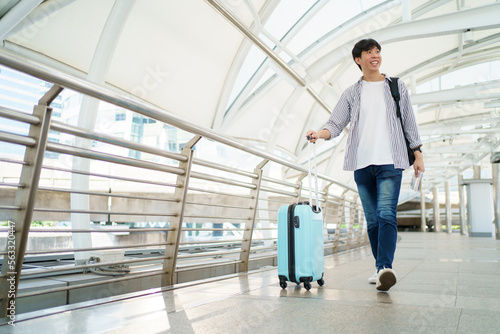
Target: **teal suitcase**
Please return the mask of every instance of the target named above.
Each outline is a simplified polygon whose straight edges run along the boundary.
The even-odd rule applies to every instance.
[[[323,234],[323,223],[321,209],[315,212],[308,202],[299,202],[301,203],[281,206],[278,212],[278,239],[277,243],[278,251],[278,273],[280,285],[284,290],[287,286],[287,281],[299,284],[304,282],[304,287],[310,291],[312,281],[316,281],[321,287],[324,283],[324,257]]]

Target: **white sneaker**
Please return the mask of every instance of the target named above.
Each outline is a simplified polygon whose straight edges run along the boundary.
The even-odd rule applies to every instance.
[[[385,268],[381,270],[380,270],[378,274],[378,277],[376,289],[380,291],[387,291],[393,286],[396,284],[397,280],[395,272],[391,269],[389,268]]]
[[[378,273],[376,270],[375,272],[368,280],[369,283],[372,284],[376,284],[378,280]]]

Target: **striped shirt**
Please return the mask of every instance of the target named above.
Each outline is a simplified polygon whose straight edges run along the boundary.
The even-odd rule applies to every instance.
[[[359,138],[358,131],[362,83],[363,77],[356,83],[345,90],[341,96],[324,128],[330,132],[330,139],[338,136],[350,122],[350,126],[346,146],[343,170],[353,171],[356,169]],[[387,84],[384,89],[384,98],[388,113],[391,146],[394,164],[395,169],[406,169],[410,166],[408,160],[406,145],[400,122],[396,113],[396,103],[393,98],[390,91],[389,82],[390,78],[386,75],[386,80]],[[405,132],[411,148],[415,148],[422,145],[415,117],[406,85],[402,80],[398,80],[399,93],[401,97],[400,102],[400,108]]]

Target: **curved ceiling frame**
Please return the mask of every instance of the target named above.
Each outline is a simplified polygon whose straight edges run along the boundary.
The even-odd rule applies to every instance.
[[[401,5],[401,1],[397,0],[388,0],[369,9],[355,16],[329,32],[306,48],[298,54],[298,58],[305,59],[309,57],[334,39],[357,26],[362,24],[387,11]],[[273,81],[280,77],[275,75],[264,83],[256,90],[260,94],[253,94],[250,95],[244,94],[240,97],[245,99],[245,102],[240,103],[239,106],[244,106],[250,103],[252,99],[258,98],[258,95],[263,94],[274,87],[275,82]],[[433,0],[415,9],[414,13],[412,13],[413,17],[417,18],[453,0]],[[260,67],[254,75],[260,79],[259,71],[263,71]],[[398,19],[388,25],[390,26],[400,21],[402,19]],[[290,65],[295,65],[295,62],[291,60]],[[301,17],[299,21],[304,21],[305,17]],[[297,22],[292,29],[299,26]],[[256,84],[258,80],[254,81],[254,85]],[[307,22],[303,22],[304,26]],[[330,80],[334,80],[333,76]],[[312,17],[306,20],[309,21]]]
[[[303,51],[297,55],[301,58],[305,58],[310,55],[336,37],[347,31],[355,26],[367,21],[388,10],[400,5],[402,1],[386,1],[367,10],[352,18],[340,26],[335,28]],[[257,99],[257,95],[264,94],[273,88],[277,80],[281,76],[275,75],[269,79],[251,95],[248,95],[260,79],[267,68],[265,65],[266,60],[256,72],[247,85],[247,91],[243,91],[238,98],[240,100],[238,104],[234,106],[240,116],[250,109],[252,104],[252,100]],[[450,0],[442,1],[431,1],[415,9],[413,16],[415,18],[425,14],[429,11],[449,2]],[[299,20],[285,36],[290,40],[282,40],[283,44],[288,43],[299,30],[292,31],[297,27],[300,22],[304,25],[313,18],[315,13],[311,11],[309,16],[305,15],[299,19]],[[324,87],[319,95],[322,96],[324,92],[331,89],[327,83],[323,83]],[[311,113],[317,109],[317,103],[314,103],[307,117],[309,121]],[[294,154],[299,157],[302,151],[298,145]],[[334,74],[327,82],[334,82],[335,76]],[[245,102],[241,102],[242,98],[246,98]],[[296,65],[293,60],[290,64]],[[304,129],[308,126],[306,124]]]
[[[266,56],[266,58],[252,76],[238,96],[226,112],[228,116],[226,127],[233,121],[246,112],[252,104],[253,100],[257,99],[262,94],[264,94],[273,88],[281,76],[276,74],[264,82],[259,88],[254,89],[269,67],[269,60]],[[383,12],[396,6],[400,5],[400,1],[388,0],[365,11],[350,19],[340,26],[334,29],[297,55],[300,60],[308,57],[313,54],[319,48],[333,39],[365,21],[371,19],[375,16]],[[315,3],[289,30],[280,41],[282,45],[287,45],[300,31],[304,27],[328,1],[320,0]],[[295,67],[299,66],[306,67],[301,63],[297,63],[294,59],[288,64]]]
[[[500,34],[495,34],[469,44],[464,44],[460,43],[459,47],[426,61],[418,66],[400,73],[400,77],[407,78],[412,76],[416,79],[411,81],[420,84],[444,75],[450,72],[450,70],[454,71],[474,65],[484,63],[500,57],[495,57],[495,52],[498,52],[499,46],[488,47],[500,41]],[[230,73],[227,75],[224,87],[219,97],[218,111],[216,117],[220,117],[219,114],[225,114],[224,106],[231,93],[230,88],[233,85],[242,63],[252,45],[247,39],[244,39],[237,56],[233,62]],[[476,13],[475,19],[468,18],[469,21],[474,21],[473,26],[478,29],[500,28],[500,22],[493,25],[483,22],[478,22],[477,18],[483,14],[492,14],[487,12],[489,11],[498,13],[500,9],[500,4],[497,0],[497,2],[487,5],[459,11],[439,17],[464,17],[464,13]],[[373,8],[370,16],[367,11],[360,14],[343,25],[331,31],[328,36],[330,38],[336,34],[348,30],[350,26],[355,24],[355,22],[365,22],[374,16],[377,10],[381,11],[401,5],[401,1],[387,1]],[[480,162],[489,155],[483,150],[478,150],[476,145],[474,150],[466,152],[469,157],[466,164],[461,164],[452,168],[445,168],[444,174],[453,177],[457,175],[457,170],[461,172]],[[241,104],[242,108],[237,108],[237,112],[244,112],[246,108],[252,104],[251,100],[257,98],[259,94],[268,92],[269,87],[272,87],[278,77],[283,79],[283,76],[278,74],[268,80],[253,94],[239,97],[244,101]],[[296,58],[304,60],[299,64],[296,59],[289,63],[294,66],[302,67],[308,56],[319,50],[327,45],[329,40],[325,35],[323,40],[312,43],[310,47],[298,54]],[[374,32],[374,38],[377,33],[381,36],[385,36],[389,42],[400,40],[405,34],[396,31],[393,22],[386,27]],[[422,15],[451,1],[452,0],[436,0],[427,2],[413,11],[413,18],[419,17],[415,11],[420,10],[420,15]],[[493,149],[498,148],[500,141],[495,141],[491,139],[491,132],[495,132],[499,125],[492,124],[491,128],[485,129],[482,132],[481,129],[472,130],[467,134],[484,134],[484,140],[489,140],[488,145]],[[458,34],[459,38],[463,33],[464,24],[460,28],[454,27],[443,32],[436,28],[434,32],[427,31],[425,36],[446,35]],[[300,31],[301,27],[314,17],[311,12],[307,17],[302,17],[290,30],[290,35],[284,35],[292,40],[292,36]],[[271,14],[273,5],[277,5],[278,0],[268,0],[261,8],[261,12],[258,16],[264,21],[266,16]],[[433,21],[438,26],[437,17],[415,21],[405,22],[397,25],[398,30],[404,26],[410,24],[415,25],[420,24],[421,28],[426,22]],[[316,81],[322,84],[324,88],[319,96],[321,97],[326,91],[332,89],[328,86],[328,81],[333,80],[342,72],[341,68],[338,72],[333,74],[325,83],[319,79]],[[417,77],[422,70],[437,66],[443,66],[442,69]],[[453,98],[448,101],[443,101],[433,102],[435,106],[434,110],[453,103]],[[42,3],[35,11],[46,4],[57,2],[66,3],[70,3],[75,0],[49,0]],[[308,117],[309,120],[311,113],[316,111],[319,107],[317,102],[313,102]],[[333,161],[331,157],[330,159],[323,159],[324,166],[331,166]],[[448,130],[454,130],[453,125],[450,124],[445,134],[444,132],[443,137],[448,135]],[[263,76],[268,66],[262,66],[257,72],[261,70]],[[282,38],[281,45],[285,46],[290,42]],[[340,64],[342,68],[342,61],[338,61],[334,66],[327,67],[331,69]],[[16,3],[28,4],[31,0],[24,0]],[[498,98],[496,94],[487,97],[487,99]],[[411,38],[421,38],[423,35],[412,35]],[[262,9],[267,5],[270,6],[263,14]],[[490,121],[495,117],[495,113],[490,113]],[[433,106],[426,104],[425,112]],[[320,0],[314,4],[320,3],[325,4],[326,0]],[[284,48],[276,48],[278,55]],[[299,145],[295,157],[300,156]],[[468,120],[466,117],[464,120],[475,124],[473,120]],[[290,101],[297,97],[288,96]],[[436,147],[436,154],[442,154]],[[12,33],[13,29],[10,29],[6,34]],[[25,12],[25,19],[30,14]],[[299,89],[297,94],[304,94]],[[436,179],[437,184],[443,180]],[[306,77],[306,79],[310,84],[310,79]],[[218,123],[214,117],[214,124]],[[254,19],[256,13],[252,12]],[[478,154],[470,156],[473,152]],[[457,2],[458,9],[460,9],[459,3]],[[410,34],[410,29],[405,33]],[[488,113],[483,113],[481,115],[488,115]],[[337,150],[334,146],[331,150]],[[256,85],[260,79],[255,82]],[[418,99],[418,93],[415,97]]]
[[[219,96],[218,103],[212,123],[212,129],[219,131],[222,127],[223,122],[227,110],[226,110],[234,84],[236,81],[242,66],[251,48],[254,44],[248,39],[244,38],[234,58],[225,80],[224,85]],[[249,29],[255,33],[258,34],[261,28],[269,18],[274,11],[280,0],[267,0],[265,4],[261,8],[259,13],[255,13],[255,9],[253,6],[248,8],[254,18],[254,22]]]
[[[499,56],[491,57],[491,55],[498,51],[499,47],[487,48],[488,46],[496,43],[500,40],[498,34],[492,35],[475,42],[469,45],[464,45],[461,37],[463,33],[458,32],[461,45],[453,50],[435,57],[431,61],[427,61],[412,68],[399,75],[400,77],[407,78],[417,74],[425,68],[433,67],[445,64],[450,65],[429,75],[419,78],[413,82],[418,82],[420,83],[437,78],[449,73],[478,64],[490,62],[500,58]],[[441,160],[440,168],[445,167],[446,171],[438,177],[432,177],[428,179],[429,183],[425,188],[428,189],[454,177],[475,165],[481,163],[490,153],[498,148],[500,141],[490,143],[485,149],[483,144],[483,150],[478,150],[476,145],[468,147],[465,154],[470,158],[464,163],[460,164],[460,169],[455,166],[448,168],[442,164]],[[494,128],[480,129],[473,131],[461,131],[463,135],[472,134],[482,135],[481,139],[485,139],[490,140],[492,133],[498,133],[499,123],[495,127],[494,121],[496,117],[493,113],[489,118],[483,119],[482,124],[492,122]],[[500,97],[500,93],[493,93],[486,96],[482,96],[481,99],[486,101]],[[477,92],[478,87],[482,87],[482,85],[473,85],[470,89]],[[448,133],[445,133],[432,141],[440,141],[443,137],[448,135]],[[463,97],[457,88],[457,100]],[[485,83],[486,88],[493,88],[491,83]],[[463,157],[458,157],[455,159],[463,161]],[[498,9],[497,4],[492,4],[494,8]],[[454,103],[457,101],[449,100],[448,103]],[[329,149],[336,150],[336,146]],[[436,95],[441,94],[439,90]],[[333,153],[331,159],[334,160]],[[296,152],[298,156],[301,153]],[[331,160],[328,165],[332,164]],[[426,153],[430,153],[426,149]]]
[[[416,21],[412,21],[386,27],[370,33],[371,37],[375,39],[380,43],[386,44],[406,40],[449,35],[453,35],[469,30],[473,31],[478,30],[485,30],[499,27],[498,14],[500,10],[500,3],[496,2],[491,4],[432,17]],[[312,80],[319,78],[331,68],[335,67],[344,57],[350,55],[350,50],[352,46],[358,39],[347,42],[323,56],[310,66],[307,70]]]
[[[489,37],[479,41],[473,45],[464,45],[461,41],[459,46],[455,50],[451,50],[449,53],[438,56],[432,61],[426,63],[427,67],[435,66],[441,63],[451,64],[442,70],[433,74],[425,78],[418,78],[419,83],[438,77],[450,72],[450,70],[458,70],[476,63],[481,63],[489,59],[481,58],[477,55],[485,52],[481,49],[496,42]],[[276,79],[280,76],[276,75],[271,78],[263,85],[265,87],[260,87],[256,93],[263,94],[273,87]],[[406,71],[400,76],[408,77],[412,75],[416,75],[423,69],[416,67],[411,71]],[[252,103],[249,100],[249,98],[257,98],[255,93],[248,97],[244,103],[240,103],[239,108],[245,104],[247,108],[242,108],[248,110]],[[332,155],[329,159],[325,159],[320,163],[329,166],[333,164],[334,157]],[[435,8],[450,1],[432,1],[431,4]],[[259,75],[255,76],[260,70],[262,73],[268,68],[262,65],[254,75],[253,79],[257,78],[261,79]],[[466,57],[472,52],[476,52],[474,60],[470,60]],[[314,102],[311,111],[308,115],[308,121],[312,112],[317,109]],[[300,156],[300,143],[295,153],[296,157]],[[424,5],[422,11],[428,12],[429,7]],[[462,33],[459,28],[459,39],[462,41]],[[334,81],[335,73],[328,81],[330,82]],[[327,87],[320,93],[320,97],[326,89],[332,89]],[[292,94],[296,94],[298,90],[294,90]],[[239,113],[245,111],[238,108]],[[246,97],[248,95],[243,95],[238,98]],[[330,149],[336,151],[335,146]],[[364,20],[370,19],[367,17],[363,17]],[[299,54],[300,58],[303,54]],[[387,5],[385,3],[381,5]]]
[[[266,91],[273,88],[274,84],[269,86],[265,84],[271,81],[276,83],[276,78],[281,78],[279,69],[275,69],[269,57],[265,57],[261,64],[247,82],[236,98],[227,108],[224,112],[221,128],[223,130],[228,127],[239,117],[247,111],[251,104],[247,103],[253,99],[248,97],[256,96],[258,93],[262,93],[262,86],[266,87]],[[308,9],[284,35],[281,39],[277,40],[265,33],[265,29],[256,33],[263,33],[276,44],[272,49],[279,56],[283,50],[292,58],[290,65],[296,67],[301,66],[305,71],[305,67],[299,61],[301,56],[293,54],[290,50],[286,50],[286,46],[300,31],[328,2],[328,0],[318,0]],[[254,91],[255,87],[264,76],[266,72],[269,68],[274,68],[276,73],[262,85]],[[329,107],[323,104],[325,111]],[[221,110],[217,110],[220,118]],[[316,93],[308,91],[312,94]]]

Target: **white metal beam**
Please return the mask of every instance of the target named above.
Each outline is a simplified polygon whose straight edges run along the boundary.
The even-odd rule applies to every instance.
[[[58,11],[76,0],[46,0],[44,1],[38,1],[42,3],[34,9],[30,14],[30,15],[25,17],[21,22],[12,28],[8,35],[4,38],[8,38],[10,35],[14,34],[31,25],[36,25],[45,20]]]
[[[0,41],[2,41],[6,38],[13,28],[17,26],[20,22],[34,10],[43,0],[23,0],[19,2],[4,15],[0,21]]]
[[[2,18],[15,4],[19,2],[19,0],[3,0],[5,1],[0,1],[0,18]]]
[[[490,91],[493,90],[498,90],[500,87],[500,80],[490,82],[474,84],[466,86],[458,87],[451,89],[435,91],[436,92],[423,93],[412,95],[411,99],[413,104],[450,103],[460,101],[476,101],[500,98],[500,91]]]
[[[234,85],[245,60],[253,44],[250,40],[244,38],[234,58],[225,80],[218,102],[212,123],[212,128],[216,130],[221,130],[221,129],[228,106],[229,101]],[[260,25],[265,24],[276,7],[279,3],[279,0],[269,0],[262,6],[261,11],[258,15],[260,18]],[[256,33],[258,33],[257,26],[254,23],[250,29]],[[239,97],[235,103],[238,103]],[[263,74],[265,71],[262,71],[262,76]],[[241,100],[245,100],[242,97]]]
[[[400,4],[400,1],[386,1],[358,15],[330,32],[314,43],[299,54],[298,57],[302,59],[306,58],[317,51],[317,47],[326,43],[365,21],[370,19],[379,14]],[[269,67],[269,60],[266,61],[255,73],[241,92],[239,96],[227,112],[228,118],[223,120],[224,124],[221,129],[223,131],[226,126],[229,126],[234,119],[234,114],[244,114],[248,109],[256,94],[249,97],[250,92],[254,89],[256,84],[258,83]],[[282,45],[287,45],[306,23],[313,19],[317,13],[327,4],[328,0],[320,0],[314,4],[312,8],[294,24],[292,28],[287,32],[281,41]],[[273,87],[277,82],[276,78],[262,85],[258,92],[258,95],[265,93]],[[226,111],[217,110],[217,120],[214,124],[217,128],[221,127],[221,114]],[[292,61],[291,65],[297,63]]]
[[[116,1],[109,15],[102,32],[91,63],[88,75],[88,81],[100,84],[104,83],[117,45],[125,24],[132,9],[135,4],[135,0],[129,1]],[[78,125],[80,128],[93,130],[95,126],[98,108],[100,101],[90,96],[84,95],[82,101],[78,118]],[[89,210],[89,196],[76,193],[71,193],[71,210]],[[90,229],[90,214],[83,214],[71,213],[72,228],[81,229]],[[72,174],[71,179],[71,188],[88,192],[89,188],[89,175]],[[73,244],[76,248],[87,248],[92,246],[92,242],[90,233],[79,233],[72,236]],[[90,169],[90,160],[74,156],[73,159],[73,168],[79,170],[88,172]],[[75,145],[82,148],[91,149],[91,141],[83,138],[77,137],[75,141]],[[78,252],[75,256],[75,260],[80,263],[88,259],[89,252]]]
[[[271,67],[278,73],[285,71],[290,73],[283,64],[278,63],[279,67],[274,66],[270,59],[276,61],[272,55],[265,51],[268,57],[256,71],[234,102],[227,110],[222,110],[222,107],[218,109],[214,124],[215,128],[222,129],[231,125],[238,116],[244,114],[248,107],[244,107],[247,101],[247,98],[256,85],[264,75],[267,70]],[[295,61],[290,62],[296,66],[300,65],[299,58],[290,51],[285,48],[287,44],[302,28],[308,22],[327,4],[328,0],[319,0],[299,19],[285,35],[282,39],[278,41],[271,36],[265,30],[253,32],[255,36],[248,36],[248,32],[243,31],[235,23],[235,26],[243,32],[252,41],[255,46],[260,47],[256,36],[261,33],[267,36],[276,46],[272,50],[278,57],[283,50]],[[325,110],[329,110],[329,108],[316,92],[309,87],[306,88],[310,94]],[[307,82],[297,81],[300,85],[307,86]],[[215,6],[218,2],[206,1]],[[234,25],[233,19],[229,19]],[[223,15],[227,18],[227,15]]]
[[[497,15],[500,11],[500,3],[494,3],[488,5],[452,13],[405,23],[387,27],[371,33],[370,37],[375,39],[380,43],[389,43],[404,40],[446,35],[461,33],[468,29],[473,30],[482,30],[500,27],[500,22]],[[307,71],[312,80],[316,80],[330,69],[335,66],[345,57],[350,57],[352,47],[359,38],[356,38],[336,48],[322,57],[310,66]]]

